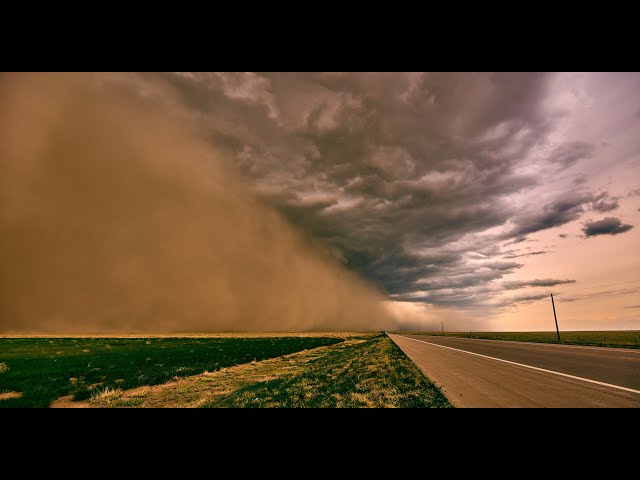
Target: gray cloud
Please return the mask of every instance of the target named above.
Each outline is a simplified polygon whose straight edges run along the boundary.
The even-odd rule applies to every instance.
[[[527,253],[521,254],[514,255],[516,254],[511,254],[503,256],[503,258],[508,259],[516,258],[520,257],[533,256],[549,253],[548,251],[535,251]]]
[[[554,150],[549,159],[550,162],[557,165],[559,169],[564,169],[571,166],[581,159],[586,159],[593,156],[595,149],[593,145],[585,142],[569,142],[561,145]]]
[[[435,281],[417,281],[416,284],[423,290],[438,290],[454,288],[463,288],[483,284],[491,280],[500,279],[506,274],[511,273],[523,265],[513,262],[494,262],[490,264],[486,264],[481,268],[467,273],[463,273]]]
[[[550,202],[543,205],[541,209],[535,209],[532,211],[515,218],[514,222],[516,227],[502,236],[506,238],[516,237],[563,225],[570,222],[578,219],[584,213],[583,204],[593,201],[593,195],[589,193],[585,193],[569,192]]]
[[[571,182],[571,184],[577,186],[582,185],[586,183],[587,179],[585,175],[581,175],[577,177]]]
[[[147,98],[164,101],[163,91],[169,89],[181,99],[180,105],[168,105],[185,119],[195,124],[204,137],[233,158],[254,192],[348,267],[375,282],[387,293],[445,306],[482,307],[497,293],[492,283],[523,267],[523,263],[497,261],[543,254],[536,251],[510,257],[501,248],[526,241],[527,235],[578,220],[588,208],[606,208],[607,202],[584,190],[585,175],[577,175],[572,191],[533,197],[516,206],[511,197],[525,195],[549,181],[548,162],[563,170],[593,156],[594,146],[586,142],[571,141],[555,146],[544,159],[536,149],[546,141],[558,117],[550,115],[544,107],[553,73],[305,73],[259,73],[143,74],[118,78]],[[537,170],[528,168],[534,160],[546,168]],[[482,234],[497,227],[504,233]]]
[[[558,236],[563,239],[567,238],[568,236],[568,234],[567,234],[561,233],[563,234],[559,234]]]
[[[562,302],[573,302],[577,301],[588,300],[599,297],[604,297],[625,295],[634,294],[640,291],[640,288],[636,287],[637,288],[629,288],[609,290],[597,291],[588,293],[576,294],[570,294],[566,295],[561,293],[555,294],[560,298]]]
[[[564,280],[550,279],[535,279],[533,280],[515,281],[505,282],[502,284],[505,289],[509,290],[522,288],[527,287],[546,287],[558,285],[565,284],[575,283],[577,281],[568,279]]]
[[[612,211],[620,207],[616,200],[612,200],[611,202],[601,201],[592,204],[593,211],[594,210],[602,213]]]
[[[441,284],[430,290],[425,289],[407,293],[395,295],[394,298],[406,301],[427,302],[450,306],[462,306],[473,311],[475,315],[484,316],[493,314],[496,310],[524,303],[530,303],[537,300],[550,297],[548,292],[519,294],[514,296],[503,296],[504,293],[519,289],[549,287],[559,285],[576,283],[573,279],[534,279],[530,280],[499,282],[492,281],[482,282],[452,282]],[[478,276],[473,276],[477,280]]]
[[[510,306],[517,304],[527,303],[531,303],[538,300],[551,298],[548,293],[542,293],[538,294],[533,294],[521,295],[514,297],[502,299],[492,304],[497,307]]]
[[[619,208],[619,204],[617,198],[613,198],[609,201],[606,200],[609,198],[608,192],[604,192],[599,195],[595,197],[591,204],[592,210],[602,213],[612,211]]]
[[[630,230],[634,227],[632,225],[624,224],[618,218],[610,217],[605,217],[603,220],[587,222],[582,230],[583,230],[585,237],[591,237],[601,235],[616,235]]]
[[[525,236],[521,236],[523,237],[518,237],[510,241],[505,243],[504,246],[507,246],[515,244],[520,243],[527,241],[527,237]]]
[[[392,320],[381,302],[386,298],[339,263],[331,253],[284,220],[281,214],[256,198],[228,159],[155,104],[141,103],[119,89],[97,88],[91,75],[69,73],[0,75],[0,274],[0,332],[39,333],[265,331],[281,331],[388,328]],[[256,94],[252,83],[238,94],[245,101],[268,103],[270,97]]]

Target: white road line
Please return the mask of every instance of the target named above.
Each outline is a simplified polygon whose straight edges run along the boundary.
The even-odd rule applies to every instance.
[[[498,361],[531,369],[544,372],[562,376],[608,387],[633,393],[640,394],[639,390],[629,388],[593,380],[582,377],[575,376],[555,371],[532,366],[515,362],[468,351],[455,348],[415,339],[410,337],[399,335],[400,337],[419,342],[428,344],[469,354]]]
[[[580,345],[575,345],[559,344],[535,342],[490,339],[482,338],[475,338],[451,336],[445,336],[445,338],[452,338],[466,340],[479,340],[487,342],[493,342],[505,344],[516,344],[520,345],[524,344],[528,346],[549,347],[569,348],[580,349],[589,349],[601,351],[611,351],[619,353],[623,353],[640,354],[640,350],[621,347],[617,348]],[[437,335],[437,337],[442,337],[442,335]]]

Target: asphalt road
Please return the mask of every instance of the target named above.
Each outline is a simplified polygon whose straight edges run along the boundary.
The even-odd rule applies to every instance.
[[[417,365],[425,374],[441,388],[452,404],[458,407],[640,407],[640,350],[515,342],[421,335],[409,335],[389,334],[392,339]]]

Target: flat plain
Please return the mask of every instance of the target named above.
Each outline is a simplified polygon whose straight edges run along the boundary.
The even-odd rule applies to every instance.
[[[451,407],[446,397],[385,334],[334,333],[324,336],[317,334],[280,337],[276,334],[243,336],[236,335],[208,337],[139,337],[11,338],[0,338],[0,365],[4,365],[0,378],[1,407],[348,407]]]

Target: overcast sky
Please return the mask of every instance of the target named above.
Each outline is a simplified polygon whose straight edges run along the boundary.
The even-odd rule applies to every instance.
[[[131,87],[151,102],[166,101],[214,145],[226,151],[256,190],[291,222],[328,247],[345,266],[377,285],[399,309],[423,313],[425,319],[442,318],[456,327],[506,330],[553,329],[549,292],[554,293],[562,329],[640,329],[640,73],[204,73],[107,75],[100,78]]]

